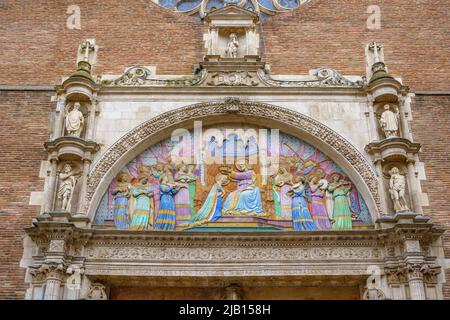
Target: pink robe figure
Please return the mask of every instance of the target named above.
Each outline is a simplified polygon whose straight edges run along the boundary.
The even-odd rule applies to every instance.
[[[292,188],[290,185],[285,184],[281,187],[280,192],[280,197],[281,215],[281,219],[284,220],[291,220],[292,218],[292,199],[289,195],[288,191]]]
[[[154,216],[154,220],[153,222],[152,220],[153,226],[155,221],[156,223],[156,218],[159,211],[160,203],[160,184],[159,179],[161,175],[162,174],[156,171],[153,171],[150,177],[150,184],[154,186],[153,194],[154,194],[153,198],[154,200],[154,208],[155,212]]]
[[[181,225],[189,223],[191,219],[190,200],[189,185],[186,183],[183,175],[177,173],[175,176],[175,180],[177,184],[183,186],[178,192],[175,196],[176,216],[176,225]]]
[[[310,186],[311,202],[311,214],[314,222],[318,228],[322,230],[326,230],[331,229],[331,225],[327,211],[325,205],[325,190],[321,190],[319,186]]]

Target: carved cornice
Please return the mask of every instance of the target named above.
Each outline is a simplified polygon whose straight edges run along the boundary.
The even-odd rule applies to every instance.
[[[48,251],[35,255],[30,269],[35,283],[44,281],[52,277],[57,280],[65,279],[69,273],[68,267],[75,265],[89,276],[215,276],[268,276],[272,275],[297,276],[340,276],[351,275],[364,276],[368,266],[375,265],[385,269],[391,283],[405,282],[421,273],[427,282],[436,283],[440,268],[435,257],[419,254],[388,257],[386,248],[398,245],[398,229],[405,229],[404,223],[394,224],[391,228],[375,230],[363,230],[299,232],[234,232],[222,233],[175,231],[160,232],[156,231],[134,232],[128,230],[106,229],[91,229],[90,226],[78,227],[72,222],[62,222],[47,220],[42,220],[34,223],[33,227],[27,229],[27,233],[34,240],[44,239],[48,242],[60,239],[71,245],[63,247],[68,250],[78,242],[80,249],[75,256]],[[410,230],[415,228],[423,230],[422,238],[426,238],[428,233],[434,233],[433,228],[425,228],[422,222],[408,224]],[[260,266],[255,268],[248,266]]]
[[[342,87],[357,88],[361,88],[365,85],[362,81],[358,81],[354,82],[347,79],[340,74],[335,70],[331,68],[322,67],[316,70],[313,75],[313,79],[309,80],[276,80],[270,77],[270,75],[262,70],[258,70],[258,75],[262,82],[268,86],[285,87]]]
[[[102,83],[103,86],[153,86],[157,87],[164,86],[186,87],[198,85],[200,83],[205,79],[206,75],[205,71],[200,72],[192,76],[188,76],[175,78],[171,79],[165,79],[152,75],[152,72],[148,68],[142,67],[136,66],[138,67],[132,67],[126,70],[123,75],[116,79],[112,80],[103,80]]]
[[[268,72],[264,70],[266,64],[260,61],[259,56],[247,56],[243,58],[230,59],[213,56],[207,56],[204,61],[200,63],[200,70],[192,76],[176,77],[170,78],[153,75],[149,69],[144,67],[132,67],[126,70],[124,74],[117,78],[112,80],[103,80],[102,85],[106,87],[187,87],[210,86],[239,86],[288,87],[311,88],[344,88],[361,89],[365,86],[363,81],[352,81],[344,77],[335,70],[331,68],[323,67],[316,70],[312,76],[307,77],[307,80],[277,80],[272,78]]]
[[[63,160],[66,158],[73,160],[74,156],[79,158],[82,160],[92,160],[92,155],[100,150],[100,145],[93,141],[87,141],[83,139],[76,137],[69,136],[65,136],[56,139],[52,141],[45,142],[44,146],[46,150],[49,154],[51,159],[59,160]]]
[[[401,159],[405,161],[414,161],[416,155],[420,152],[421,144],[413,142],[407,139],[396,137],[398,138],[391,138],[378,141],[370,143],[365,147],[365,151],[370,154],[374,156],[374,162],[387,160],[391,159],[396,160]]]
[[[25,231],[32,240],[40,246],[50,250],[52,245],[51,242],[56,241],[63,244],[62,245],[65,251],[70,246],[84,246],[92,234],[92,230],[85,228],[87,222],[83,221],[83,227],[78,227],[77,224],[79,219],[75,218],[68,221],[62,221],[57,218],[46,216],[44,217],[38,216],[36,221],[33,222],[33,226],[25,229]]]
[[[105,175],[121,157],[145,140],[161,131],[169,128],[175,124],[190,120],[213,116],[221,116],[229,113],[231,107],[233,112],[243,116],[273,120],[298,129],[311,135],[320,140],[345,158],[348,162],[358,173],[368,188],[377,206],[379,213],[381,213],[376,174],[373,169],[362,154],[349,142],[327,126],[311,118],[297,112],[267,104],[245,101],[239,101],[231,105],[224,102],[212,102],[196,104],[165,113],[145,122],[126,134],[110,147],[96,164],[89,175],[85,205],[87,210],[96,189]]]

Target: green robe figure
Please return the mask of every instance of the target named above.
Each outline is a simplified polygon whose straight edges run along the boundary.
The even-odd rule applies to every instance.
[[[351,184],[345,181],[342,175],[338,173],[333,173],[330,177],[332,181],[328,187],[328,191],[332,194],[333,202],[333,211],[332,218],[333,222],[332,226],[332,230],[352,229],[352,212],[350,208],[350,201],[349,196],[351,188]]]
[[[197,177],[194,172],[195,169],[195,165],[190,165],[188,166],[187,179],[190,201],[190,208],[191,218],[194,217],[195,213],[195,204],[194,202],[196,189],[196,185]]]
[[[135,200],[134,208],[129,229],[134,230],[146,230],[148,227],[148,225],[153,223],[154,208],[153,201],[153,186],[148,184],[148,180],[146,176],[139,176],[139,182],[132,191],[132,195]]]

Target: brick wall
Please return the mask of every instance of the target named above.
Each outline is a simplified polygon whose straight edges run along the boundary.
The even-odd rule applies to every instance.
[[[26,288],[24,281],[24,271],[19,266],[19,262],[22,256],[23,249],[22,244],[24,233],[23,229],[31,225],[32,217],[39,213],[39,207],[28,205],[31,191],[43,191],[43,179],[39,178],[41,160],[47,160],[43,144],[49,135],[49,125],[51,110],[50,93],[44,92],[10,92],[0,91],[0,212],[0,299],[23,299]]]
[[[125,67],[137,65],[156,65],[158,74],[191,74],[193,64],[198,62],[201,58],[202,25],[200,21],[182,14],[175,14],[156,5],[150,1],[138,0],[123,1],[97,0],[19,1],[7,0],[0,3],[1,13],[0,39],[9,44],[0,50],[0,84],[58,84],[62,77],[70,75],[76,68],[76,55],[79,44],[87,38],[95,38],[100,48],[95,72],[109,74],[121,74]],[[81,8],[81,30],[67,28],[66,23],[69,16],[66,12],[68,7],[75,4]]]
[[[417,95],[413,107],[413,124],[412,126],[414,139],[423,145],[420,156],[421,161],[425,163],[426,180],[421,183],[424,192],[428,194],[430,206],[424,208],[424,213],[430,216],[448,230],[450,229],[450,207],[447,192],[450,188],[450,147],[449,143],[450,131],[450,95],[443,96]],[[448,231],[444,235],[444,250],[446,258],[450,258],[450,235]],[[447,272],[447,283],[445,289],[445,297],[450,300],[450,272]]]
[[[364,48],[367,43],[376,41],[384,44],[385,60],[391,74],[402,77],[407,85],[414,90],[450,90],[450,84],[440,80],[448,78],[450,67],[449,51],[450,47],[450,13],[447,0],[410,1],[400,0],[381,1],[377,0],[313,0],[304,8],[287,13],[281,18],[271,19],[263,24],[266,54],[267,61],[271,63],[274,72],[286,74],[305,74],[310,69],[329,65],[344,74],[365,74]],[[366,13],[368,5],[378,5],[381,10],[381,30],[368,30],[365,23],[370,15]]]
[[[14,1],[7,0],[1,2],[2,22],[0,38],[5,45],[0,52],[0,84],[57,84],[60,78],[74,71],[77,46],[86,38],[95,38],[100,48],[96,73],[120,74],[126,66],[140,65],[156,65],[158,74],[190,74],[193,66],[203,55],[202,34],[205,30],[201,21],[163,9],[148,0],[113,1],[109,0]],[[391,74],[402,76],[407,84],[416,90],[450,90],[450,84],[442,79],[448,78],[450,63],[448,56],[450,45],[450,14],[447,0],[408,1],[404,0],[313,0],[303,8],[268,19],[262,23],[263,43],[266,60],[271,64],[274,74],[306,74],[310,69],[329,65],[343,73],[363,75],[365,71],[364,45],[375,40],[385,44],[385,57]],[[70,30],[66,28],[68,5],[77,4],[81,10],[81,30]],[[368,30],[366,26],[368,4],[381,7],[381,30]]]

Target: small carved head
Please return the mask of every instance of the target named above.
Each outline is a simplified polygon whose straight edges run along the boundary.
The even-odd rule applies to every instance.
[[[130,176],[129,174],[125,172],[122,172],[118,174],[116,179],[118,183],[122,183],[129,182],[130,180]]]
[[[237,35],[235,33],[231,33],[229,36],[230,40],[236,40],[237,39]]]
[[[391,105],[388,104],[384,105],[384,109],[387,110],[391,109],[390,108],[390,106]]]
[[[187,166],[188,172],[189,173],[194,173],[195,169],[196,166],[194,164],[190,164]]]
[[[389,175],[394,175],[399,173],[399,169],[398,168],[394,166],[394,167],[391,168],[389,172],[391,174]]]
[[[222,186],[227,184],[227,182],[229,182],[228,176],[223,174],[218,174],[216,177],[216,182],[220,185]]]
[[[294,181],[295,184],[299,184],[303,185],[306,181],[306,179],[307,181],[306,176],[305,176],[301,174],[295,176]]]
[[[80,104],[81,103],[77,102],[75,103],[74,104],[74,110],[79,110],[80,106]]]
[[[68,164],[65,164],[63,168],[63,172],[67,173],[71,172],[72,168],[70,164],[66,163]]]
[[[335,182],[336,183],[342,180],[344,180],[344,178],[340,173],[336,172],[335,172],[331,174],[330,177],[331,182]]]
[[[309,182],[313,184],[316,184],[320,179],[320,177],[316,174],[311,174],[309,177]]]
[[[238,170],[242,172],[243,171],[247,170],[248,168],[248,164],[247,160],[243,159],[239,159],[238,161],[237,159],[235,166]]]

